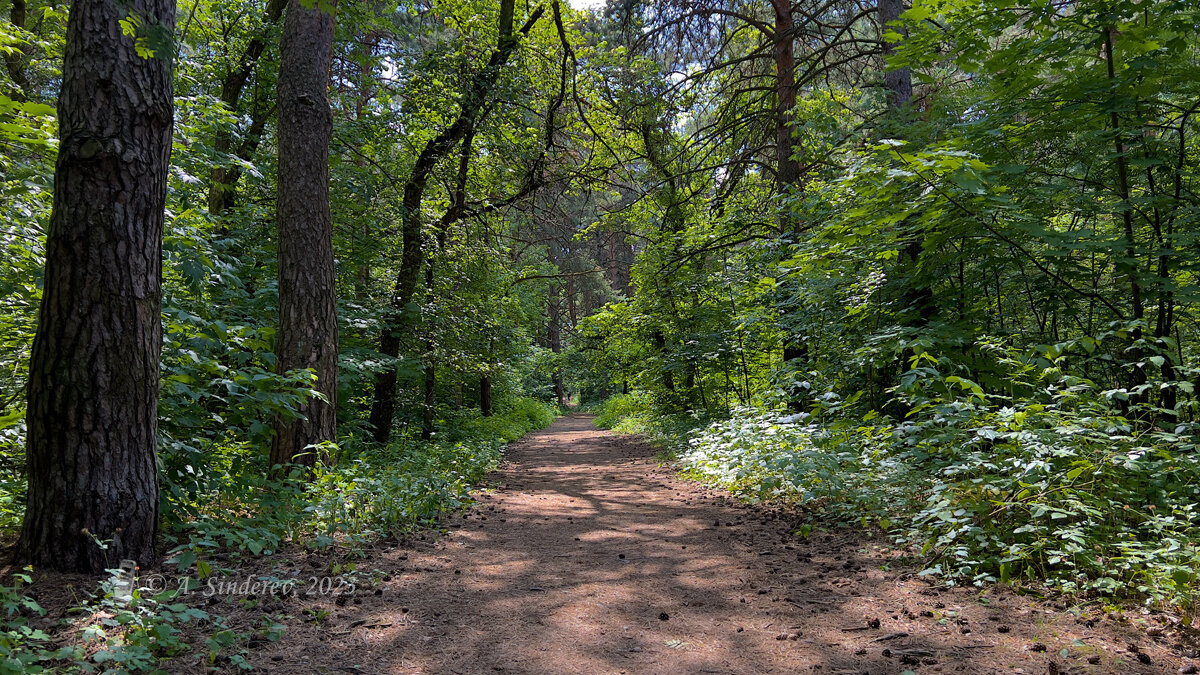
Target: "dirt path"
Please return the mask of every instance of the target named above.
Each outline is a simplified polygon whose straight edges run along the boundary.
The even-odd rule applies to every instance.
[[[1137,625],[1155,618],[1138,616],[1127,620],[1081,618],[1007,593],[936,589],[919,580],[887,571],[883,542],[819,534],[802,541],[791,535],[783,519],[732,504],[712,491],[679,480],[653,460],[653,450],[631,438],[594,429],[588,417],[569,417],[511,447],[506,465],[492,477],[476,508],[439,540],[383,553],[358,566],[361,576],[373,565],[381,576],[377,595],[369,591],[343,606],[330,604],[328,618],[290,630],[284,640],[264,646],[255,660],[274,672],[429,673],[867,673],[936,672],[1052,674],[1062,672],[1148,673],[1175,672],[1188,662],[1171,649],[1171,628],[1154,638]]]

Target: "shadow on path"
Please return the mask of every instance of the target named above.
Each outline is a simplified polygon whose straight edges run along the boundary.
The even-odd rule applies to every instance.
[[[267,648],[288,656],[268,665],[274,672],[435,673],[865,673],[938,672],[1043,674],[1056,671],[1059,645],[1074,635],[1061,624],[1075,617],[1037,613],[1014,596],[993,595],[986,606],[968,591],[944,591],[881,569],[880,545],[852,535],[817,535],[804,542],[791,535],[786,521],[772,512],[742,507],[703,487],[676,479],[670,468],[656,465],[653,449],[635,439],[595,429],[587,416],[570,416],[510,447],[505,465],[491,477],[475,508],[452,524],[452,534],[427,545],[397,549],[360,564],[360,573],[373,566],[392,576],[379,596],[368,595],[344,607],[331,607],[324,633],[293,634],[283,641],[308,640],[302,651],[282,643]],[[1143,667],[1136,663],[1107,664],[1104,669],[1077,672],[1165,672],[1166,666]],[[1086,664],[1087,649],[1076,649],[1071,662]],[[1046,653],[1027,648],[1035,640],[1050,646]]]

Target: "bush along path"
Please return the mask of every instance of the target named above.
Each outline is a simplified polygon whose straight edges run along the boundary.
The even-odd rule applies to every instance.
[[[802,672],[841,673],[1147,673],[1194,672],[1195,648],[1187,631],[1156,614],[1060,604],[1020,595],[1008,587],[946,588],[919,578],[882,539],[851,532],[814,533],[802,538],[788,514],[735,502],[720,492],[677,479],[673,469],[654,459],[655,449],[634,438],[596,429],[588,416],[571,416],[510,446],[505,464],[492,475],[473,507],[447,524],[448,534],[341,561],[304,558],[275,567],[280,578],[320,578],[335,571],[357,584],[353,594],[213,599],[233,611],[278,622],[282,638],[252,643],[249,657],[263,671],[286,673],[779,673]]]

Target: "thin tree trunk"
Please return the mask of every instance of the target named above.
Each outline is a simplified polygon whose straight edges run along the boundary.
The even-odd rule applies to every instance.
[[[25,55],[21,43],[11,45],[12,51],[5,53],[4,59],[7,71],[13,83],[19,89],[12,94],[14,100],[23,100],[28,97],[30,84],[25,71]],[[24,29],[26,22],[26,0],[12,0],[12,5],[10,9],[10,21],[13,27],[19,29]]]
[[[490,417],[493,413],[493,401],[492,382],[489,375],[483,375],[480,379],[480,409],[482,417]]]
[[[426,359],[424,366],[424,389],[421,436],[423,440],[430,440],[434,432],[434,422],[436,383],[436,362],[431,356]],[[431,353],[434,347],[431,341],[426,346]]]
[[[899,109],[911,103],[913,93],[912,89],[911,70],[907,67],[884,71],[883,78],[884,86],[887,91],[889,106],[895,109]],[[903,0],[879,0],[877,8],[881,35],[890,30],[897,32],[903,36],[907,36],[907,31],[901,26],[889,27],[892,22],[898,21],[904,10]],[[883,52],[885,59],[894,54],[897,43],[885,41]]]
[[[160,352],[161,246],[173,119],[171,54],[137,55],[134,40],[122,35],[118,23],[132,12],[143,18],[147,30],[174,32],[174,0],[74,0],[70,11],[58,109],[60,144],[55,173],[54,203],[47,235],[44,292],[31,356],[27,416],[28,493],[26,511],[18,546],[18,558],[40,567],[94,574],[130,558],[144,565],[154,562],[159,499],[156,457]]]
[[[237,113],[240,108],[241,95],[267,45],[266,35],[256,35],[249,43],[238,64],[226,74],[222,82],[220,100],[230,112]],[[208,203],[209,213],[219,215],[235,203],[236,185],[242,173],[240,169],[218,166],[212,169],[209,186]],[[247,160],[257,146],[264,129],[267,115],[264,111],[256,111],[245,141],[237,154],[240,159]],[[287,0],[269,0],[263,22],[269,26],[277,23],[287,5]],[[214,140],[214,152],[221,154],[228,153],[233,147],[232,129],[223,128],[218,131]]]
[[[560,288],[556,285],[552,295],[549,299],[548,306],[547,342],[552,352],[557,356],[562,353],[561,330],[561,313],[559,292]],[[556,400],[559,405],[565,405],[566,399],[563,378],[561,368],[556,366],[552,375],[552,382]]]
[[[328,94],[335,17],[320,10],[306,8],[301,0],[289,1],[281,45],[280,73],[278,83],[278,146],[279,158],[277,220],[279,235],[279,286],[280,320],[276,351],[279,373],[300,368],[314,369],[317,378],[314,387],[326,400],[314,397],[299,407],[303,418],[276,419],[271,465],[292,463],[313,465],[317,458],[311,447],[322,442],[336,440],[336,412],[338,333],[334,260],[329,195],[329,146],[332,130],[332,117]]]
[[[445,251],[449,226],[458,219],[465,208],[468,177],[473,149],[474,129],[470,128],[462,140],[455,185],[452,196],[452,202],[437,227],[437,246],[439,254]],[[422,438],[427,441],[432,437],[434,430],[434,422],[436,383],[436,367],[435,342],[430,334],[426,343],[425,381]],[[426,262],[426,296],[432,298],[435,291],[435,259],[431,254]]]
[[[1123,252],[1117,259],[1116,268],[1126,280],[1129,286],[1132,318],[1139,322],[1144,319],[1145,311],[1136,262],[1137,248],[1133,223],[1133,208],[1130,202],[1131,190],[1126,145],[1122,142],[1120,116],[1115,109],[1110,112],[1110,121],[1114,135],[1113,143],[1116,154],[1116,165],[1118,180],[1118,193],[1121,198],[1121,215],[1123,230]],[[1135,346],[1130,351],[1130,360],[1135,362],[1129,373],[1128,387],[1135,388],[1147,382],[1144,366],[1140,365],[1141,349]],[[1104,32],[1107,76],[1111,83],[1116,77],[1113,35],[1116,30],[1106,28]],[[1142,329],[1139,323],[1131,332],[1131,341],[1135,345],[1142,337]],[[1139,401],[1145,400],[1145,393],[1133,395],[1132,400]]]

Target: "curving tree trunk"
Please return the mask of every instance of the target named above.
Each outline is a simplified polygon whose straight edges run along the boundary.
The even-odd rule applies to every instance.
[[[220,100],[231,113],[239,113],[242,94],[267,46],[266,28],[279,22],[288,0],[268,0],[264,17],[263,34],[256,35],[249,42],[236,67],[232,68],[222,79]],[[243,171],[237,167],[216,166],[211,173],[208,198],[208,207],[211,214],[220,215],[236,202],[236,187]],[[243,141],[234,153],[242,160],[249,161],[257,148],[269,117],[269,110],[255,106],[251,113],[251,124]],[[227,153],[234,149],[233,129],[221,128],[216,135],[213,148],[216,153]]]
[[[120,21],[133,13],[144,21],[138,35],[151,45],[167,43],[174,29],[174,0],[74,0],[70,10],[58,108],[60,145],[55,172],[54,203],[47,235],[44,292],[31,357],[27,417],[28,496],[17,557],[40,567],[95,574],[128,558],[147,565],[154,560],[159,501],[156,456],[161,330],[160,315],[162,234],[173,119],[172,81],[169,52],[146,58],[137,54],[134,37],[123,35]]]
[[[408,307],[416,290],[423,257],[423,225],[421,209],[425,189],[432,172],[453,147],[475,128],[475,124],[497,84],[500,72],[520,43],[513,30],[515,0],[502,0],[498,20],[499,33],[497,44],[484,68],[469,81],[458,117],[423,147],[403,188],[401,229],[403,238],[400,269],[397,275],[390,303],[382,322],[379,352],[395,360],[400,355],[401,336],[407,327]],[[373,428],[375,441],[384,445],[389,441],[396,407],[398,374],[397,367],[391,364],[376,375],[369,421]],[[518,32],[526,36],[545,12],[545,6],[540,5],[534,9]]]
[[[306,8],[303,0],[290,0],[285,20],[278,85],[278,198],[277,202],[280,322],[276,350],[279,373],[300,368],[313,368],[317,377],[315,387],[327,400],[312,398],[299,409],[304,418],[276,420],[271,465],[297,463],[313,466],[317,458],[311,446],[336,439],[336,406],[338,339],[335,273],[329,193],[329,147],[332,131],[332,117],[328,94],[335,18],[329,12]]]

